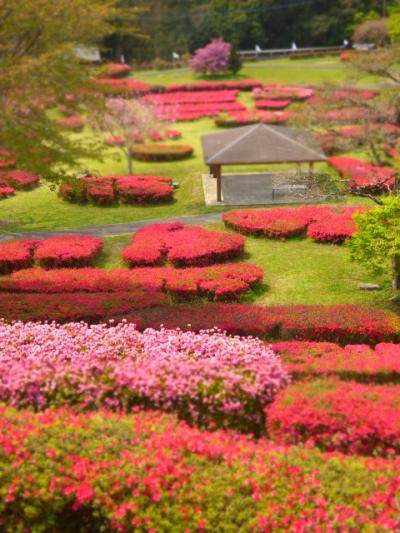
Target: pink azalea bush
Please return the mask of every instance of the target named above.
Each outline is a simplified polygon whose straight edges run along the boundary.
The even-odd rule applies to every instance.
[[[242,236],[216,230],[211,230],[195,226],[185,226],[180,222],[169,222],[150,225],[139,229],[132,238],[132,244],[125,248],[123,252],[123,258],[131,267],[162,264],[167,260],[176,267],[195,266],[202,266],[225,261],[241,256],[244,251],[244,240]]]
[[[190,65],[193,70],[204,74],[218,74],[228,70],[229,62],[229,58],[231,45],[223,40],[222,38],[216,38],[203,48],[198,48],[190,61]]]
[[[122,324],[112,327],[99,325],[90,327],[83,323],[70,323],[60,327],[53,324],[15,323],[11,325],[0,323],[0,399],[16,407],[32,406],[39,409],[66,403],[80,409],[92,409],[104,406],[109,408],[130,410],[137,405],[177,413],[180,418],[202,426],[231,427],[246,431],[262,432],[265,421],[263,414],[266,405],[272,402],[277,392],[288,383],[288,376],[277,357],[260,341],[252,338],[242,339],[217,332],[196,333],[164,330],[147,330],[140,334],[133,325]]]

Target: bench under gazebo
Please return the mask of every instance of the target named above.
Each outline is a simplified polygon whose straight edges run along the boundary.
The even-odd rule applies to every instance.
[[[209,169],[209,175],[215,178],[217,187],[216,202],[222,202],[223,184],[224,175],[221,167],[230,165],[283,164],[295,164],[295,174],[302,175],[302,165],[307,164],[307,174],[312,176],[315,162],[326,161],[326,157],[320,145],[313,135],[306,130],[279,126],[274,126],[260,123],[254,125],[232,128],[221,131],[208,133],[201,136],[202,141],[204,160]],[[242,185],[246,188],[246,173],[234,175],[240,178]],[[273,197],[275,190],[271,187]],[[301,185],[294,185],[293,187],[301,187]],[[249,180],[247,185],[252,186]],[[254,172],[251,176],[255,176]]]

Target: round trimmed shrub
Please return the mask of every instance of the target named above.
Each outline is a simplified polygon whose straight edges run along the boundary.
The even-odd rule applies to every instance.
[[[142,143],[133,145],[133,157],[138,160],[158,162],[159,161],[171,161],[185,159],[192,156],[194,151],[193,147],[189,145],[158,143]]]

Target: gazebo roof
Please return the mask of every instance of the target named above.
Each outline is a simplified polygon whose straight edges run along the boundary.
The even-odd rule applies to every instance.
[[[205,163],[211,165],[249,164],[266,163],[280,163],[326,161],[326,157],[320,145],[311,133],[306,130],[279,126],[274,126],[260,123],[253,125],[227,129],[222,131],[209,133],[202,135],[202,141]]]

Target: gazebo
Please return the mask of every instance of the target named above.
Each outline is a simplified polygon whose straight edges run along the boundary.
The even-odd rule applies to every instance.
[[[309,174],[313,173],[314,162],[325,161],[326,157],[320,145],[312,134],[306,130],[258,123],[254,125],[232,128],[221,131],[204,134],[201,138],[205,163],[209,166],[209,172],[217,181],[217,201],[222,202],[222,166],[227,165],[273,164],[290,163],[296,164],[297,170],[301,172],[301,164],[307,163],[309,167]]]

